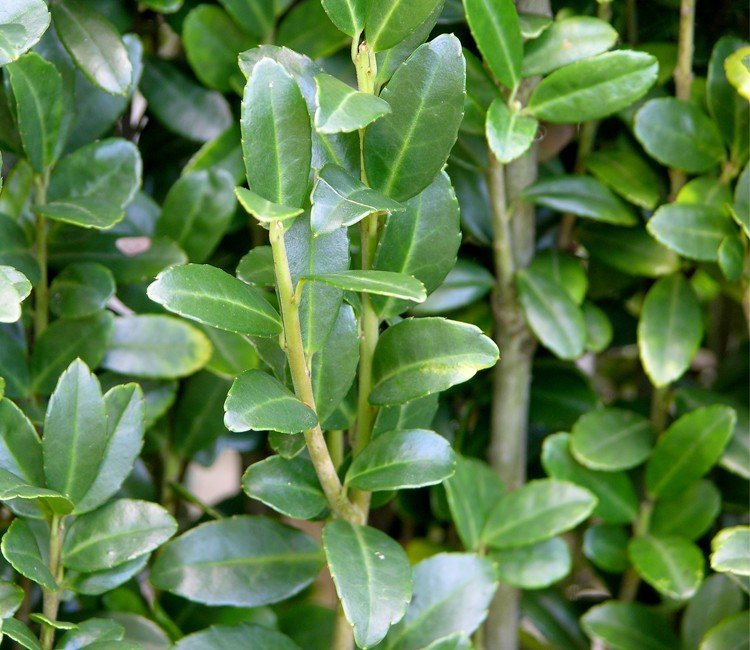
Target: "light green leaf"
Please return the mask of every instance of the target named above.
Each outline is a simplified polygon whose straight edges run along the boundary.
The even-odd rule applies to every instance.
[[[626,603],[614,601],[609,601],[592,608],[581,618],[583,628],[591,639],[599,639],[615,650],[673,650],[680,645],[666,621],[659,615],[644,605],[637,603]]]
[[[393,47],[403,40],[427,18],[438,4],[439,0],[392,0],[388,2],[371,2],[366,13],[365,26],[365,37],[371,48],[376,52],[385,50]]]
[[[440,483],[455,472],[455,459],[449,443],[445,438],[434,432],[420,429],[402,431],[395,431],[378,435],[355,457],[346,474],[345,483],[360,490],[379,491],[421,487]]]
[[[559,357],[565,359],[575,359],[583,355],[586,339],[586,329],[583,313],[560,284],[552,281],[544,274],[528,269],[517,272],[516,283],[521,304],[528,323],[541,342]]]
[[[303,212],[302,208],[296,208],[273,203],[243,187],[235,187],[235,194],[242,207],[251,215],[263,224],[269,224],[278,221],[284,222],[295,218]]]
[[[491,513],[482,535],[485,543],[495,548],[512,548],[531,544],[548,539],[573,528],[586,519],[593,511],[597,503],[596,498],[588,491],[572,483],[551,479],[533,480],[501,498]]]
[[[650,155],[662,164],[691,173],[698,173],[708,171],[720,163],[726,157],[721,136],[716,126],[704,112],[695,104],[672,98],[657,98],[649,101],[636,113],[634,127],[636,137]]]
[[[522,13],[519,13],[519,20],[522,37],[525,39],[535,39],[541,36],[541,34],[551,26],[553,21],[551,17],[534,13]]]
[[[318,282],[344,290],[392,297],[421,303],[426,297],[426,291],[421,282],[410,275],[390,271],[368,270],[350,270],[335,273],[304,276],[305,280],[309,282]]]
[[[147,291],[149,297],[172,312],[220,329],[253,336],[273,336],[281,332],[281,321],[279,315],[265,298],[261,290],[251,286],[215,267],[208,265],[189,264],[170,268],[158,275]]]
[[[537,253],[529,266],[532,273],[544,276],[562,287],[574,302],[578,305],[582,304],[587,293],[589,281],[586,272],[578,258],[566,252],[553,249],[548,249]]]
[[[27,277],[22,273],[13,267],[9,266],[0,265],[0,323],[13,323],[20,319],[22,311],[21,303],[31,292],[32,286]]]
[[[289,459],[278,456],[272,456],[249,466],[242,478],[242,487],[248,496],[261,502],[280,513],[295,519],[311,519],[320,515],[327,508],[327,501],[319,482],[314,468],[310,460],[299,456]]]
[[[363,30],[369,4],[367,0],[322,0],[322,5],[331,20],[339,30],[350,36],[354,37],[359,34]]]
[[[444,165],[456,138],[463,114],[465,83],[465,63],[461,53],[461,44],[455,36],[444,34],[419,47],[396,71],[382,95],[392,108],[392,112],[373,123],[366,131],[364,142],[364,165],[368,181],[371,186],[398,201],[407,200],[427,187]],[[419,93],[414,92],[415,87],[421,88]]]
[[[275,630],[260,626],[246,623],[226,625],[213,625],[207,629],[184,636],[173,646],[175,650],[235,650],[239,648],[251,648],[255,650],[300,650],[299,646],[286,636]]]
[[[372,527],[354,525],[346,521],[330,521],[323,529],[323,544],[329,568],[346,616],[354,630],[354,637],[358,646],[366,648],[374,646],[383,639],[391,626],[401,620],[405,613],[412,594],[411,568],[405,552],[397,542],[384,533]]]
[[[492,102],[487,113],[486,132],[488,143],[493,153],[499,162],[506,164],[524,155],[530,148],[536,135],[539,124],[535,118],[523,115],[518,112],[509,109],[503,98],[499,97]]]
[[[614,113],[630,105],[644,95],[656,80],[658,64],[655,58],[646,53],[624,50],[599,55],[572,63],[554,72],[540,82],[528,101],[527,112],[539,119],[555,123],[577,123],[598,119]]]
[[[3,66],[15,60],[37,43],[47,29],[50,23],[50,16],[46,3],[42,0],[6,0],[0,10],[0,66]]]
[[[750,100],[750,46],[744,46],[727,57],[724,63],[725,72],[728,80],[735,88],[740,96],[747,100]]]
[[[230,431],[269,430],[285,433],[297,433],[312,428],[317,422],[317,416],[310,407],[302,403],[292,392],[271,375],[259,370],[249,370],[238,376],[234,381],[225,402],[225,425]]]
[[[469,379],[479,370],[493,366],[499,357],[496,345],[475,326],[439,318],[406,319],[391,327],[380,337],[373,359],[373,388],[369,398],[371,403],[377,405],[399,404],[443,390]]]
[[[736,526],[731,528],[726,528],[718,533],[711,542],[711,568],[719,572],[723,572],[741,576],[750,576],[750,526]]]
[[[639,465],[650,455],[656,438],[656,433],[648,419],[632,411],[611,407],[590,411],[579,418],[572,428],[571,445],[571,452],[578,461],[591,469],[607,471],[614,471],[630,469]]]
[[[368,187],[338,166],[328,164],[319,173],[312,194],[311,225],[315,234],[325,234],[333,232],[340,227],[353,225],[372,213],[391,213],[405,211],[405,206]]]
[[[537,182],[524,191],[524,198],[530,202],[548,207],[561,212],[569,212],[576,215],[615,225],[628,226],[636,225],[639,221],[628,205],[621,200],[604,185],[592,177],[567,175],[558,176]]]
[[[582,306],[583,313],[587,331],[586,350],[597,353],[603,352],[611,343],[613,336],[613,329],[612,324],[606,312],[592,302],[586,301]]]
[[[153,566],[150,579],[156,588],[166,590],[193,601],[209,605],[230,605],[236,607],[254,607],[284,600],[299,592],[314,581],[322,564],[320,549],[312,539],[298,530],[263,517],[239,516],[204,524],[192,529],[166,545]]]
[[[102,363],[103,367],[120,374],[146,378],[171,379],[186,376],[195,372],[207,363],[211,355],[211,344],[205,335],[199,330],[175,318],[161,315],[135,315],[116,318],[112,342]]]
[[[50,286],[49,307],[52,312],[64,318],[73,318],[89,316],[106,307],[107,303],[114,294],[116,289],[114,277],[108,269],[98,264],[85,262],[68,266],[54,278]]]
[[[252,191],[275,203],[300,208],[307,197],[311,160],[311,125],[306,105],[296,81],[287,73],[283,66],[270,59],[264,58],[254,66],[243,95],[241,124],[244,160],[249,186]]]
[[[78,650],[82,648],[86,648],[92,645],[98,648],[100,643],[115,642],[122,640],[125,632],[124,627],[114,621],[105,619],[91,618],[80,623],[77,628],[66,633],[60,640],[56,647],[57,650]]]
[[[317,107],[315,113],[315,127],[319,133],[335,133],[350,132],[364,128],[381,117],[391,112],[389,104],[383,99],[375,95],[356,91],[347,84],[328,74],[320,74],[315,76],[315,81],[317,92]]]
[[[478,47],[494,76],[507,88],[511,90],[515,89],[521,79],[521,68],[523,53],[523,44],[518,16],[514,2],[510,0],[466,0],[465,4],[466,18]]]
[[[677,600],[685,600],[694,595],[703,580],[704,572],[704,557],[700,549],[687,539],[676,537],[662,537],[648,535],[631,539],[628,548],[629,556],[638,574],[665,597]]]
[[[565,541],[558,536],[532,545],[492,552],[491,557],[498,565],[498,576],[503,582],[522,589],[541,589],[547,587],[560,580],[570,573],[572,566],[572,560],[571,553]]]
[[[729,407],[717,404],[695,410],[681,417],[668,428],[660,438],[646,467],[646,488],[652,497],[671,497],[675,496],[705,474],[719,459],[732,434],[736,419],[735,412]]]

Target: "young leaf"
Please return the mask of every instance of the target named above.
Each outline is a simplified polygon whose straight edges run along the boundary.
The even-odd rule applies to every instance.
[[[11,2],[7,2],[0,13],[0,67],[14,61],[37,43],[49,26],[51,18],[45,0],[22,0]]]
[[[438,4],[439,0],[392,0],[388,2],[375,2],[369,4],[365,21],[365,34],[367,42],[374,51],[382,51],[393,47],[403,40],[423,22]],[[363,0],[359,0],[360,5]]]
[[[466,0],[465,4],[466,18],[478,47],[493,74],[507,89],[514,90],[520,81],[523,46],[518,16],[515,5],[511,0]]]
[[[745,99],[750,99],[750,64],[747,62],[750,57],[750,46],[744,46],[727,57],[724,64],[726,75],[728,80],[736,89],[738,94]]]
[[[397,70],[382,95],[391,107],[392,112],[373,123],[366,131],[364,142],[364,167],[370,186],[398,201],[407,200],[421,191],[432,181],[445,163],[456,138],[463,114],[463,97],[465,89],[465,65],[459,40],[455,36],[444,34],[421,46]],[[415,87],[421,88],[419,93],[414,92]]]
[[[295,208],[270,202],[261,196],[243,187],[237,187],[235,190],[236,197],[246,212],[255,217],[259,222],[267,224],[277,221],[288,221],[297,217],[303,212],[302,208]]]
[[[318,282],[344,290],[377,295],[388,296],[415,302],[423,302],[427,295],[423,284],[412,276],[396,272],[373,270],[350,270],[336,273],[311,275],[303,277],[308,282]]]
[[[725,154],[721,136],[715,125],[697,105],[672,98],[657,98],[649,101],[635,114],[634,133],[647,152],[662,164],[691,173],[698,173],[710,170],[724,159]]]
[[[230,431],[269,430],[285,433],[298,433],[311,428],[317,423],[317,416],[311,408],[303,403],[286,387],[270,375],[260,370],[249,370],[238,376],[234,381],[226,399],[224,424]]]
[[[390,626],[398,622],[404,615],[412,595],[411,569],[405,552],[397,542],[381,531],[367,526],[358,526],[342,520],[328,522],[323,531],[323,544],[329,568],[346,616],[354,630],[354,637],[358,646],[367,648],[378,644],[385,636]]]
[[[636,570],[643,579],[666,597],[678,600],[684,600],[694,595],[703,579],[704,571],[704,559],[701,550],[688,540],[678,537],[660,537],[649,535],[631,539],[628,548],[629,556]]]
[[[380,337],[373,359],[373,388],[368,400],[375,405],[400,404],[432,393],[439,392],[473,377],[477,371],[494,365],[499,355],[496,345],[474,326],[440,318],[407,319],[391,327]]]
[[[608,601],[589,610],[581,619],[583,628],[592,639],[599,639],[619,650],[672,650],[680,645],[664,618],[642,604]]]
[[[159,547],[177,532],[177,522],[161,505],[133,499],[118,499],[92,512],[77,517],[66,533],[62,551],[62,561],[65,566],[78,571],[89,572],[105,570],[134,559]]]
[[[683,416],[673,423],[661,437],[646,467],[646,486],[651,497],[670,497],[675,496],[706,473],[720,457],[732,434],[736,420],[735,411],[728,407],[719,404],[697,409]]]
[[[362,31],[364,26],[368,8],[368,4],[367,0],[322,0],[322,5],[331,20],[339,30],[350,36],[354,37]]]
[[[547,587],[560,580],[570,573],[572,566],[572,559],[570,549],[564,540],[558,536],[532,545],[492,552],[492,558],[497,562],[499,578],[510,585],[523,589],[539,589]]]
[[[657,60],[653,56],[640,52],[621,50],[600,55],[572,63],[554,72],[540,82],[530,98],[527,108],[528,113],[541,120],[556,123],[576,123],[599,119],[623,109],[642,97],[655,82],[658,68]]]
[[[646,296],[638,325],[638,339],[640,354],[644,369],[655,386],[664,386],[680,378],[689,367],[703,339],[703,320],[699,302],[689,282],[680,273],[660,279],[655,283]]]
[[[535,118],[522,115],[517,111],[511,111],[508,107],[503,98],[499,97],[492,102],[487,113],[486,128],[486,134],[489,146],[499,162],[506,164],[524,155],[532,145],[538,129],[539,124]]]
[[[352,487],[362,490],[379,491],[421,487],[439,483],[453,474],[455,470],[455,458],[447,440],[435,432],[419,429],[396,431],[381,434],[372,440],[354,459],[347,472],[345,482]]]
[[[311,226],[315,234],[325,234],[333,232],[343,226],[353,225],[374,212],[391,213],[403,211],[406,207],[368,187],[338,166],[328,164],[320,171],[312,193]]]
[[[295,207],[301,207],[306,197],[311,163],[311,126],[307,107],[296,82],[281,65],[270,59],[263,59],[254,66],[243,95],[241,124],[244,159],[249,186],[252,191],[275,203]]]
[[[350,132],[362,129],[381,117],[391,112],[389,104],[383,99],[375,95],[356,91],[347,84],[328,74],[320,74],[315,76],[315,81],[317,92],[317,106],[314,118],[316,128],[318,132],[327,134],[334,133]]]
[[[312,464],[308,459],[301,457],[286,459],[280,456],[272,456],[249,466],[242,478],[242,487],[249,497],[260,501],[278,512],[295,519],[311,519],[321,514],[327,508],[327,502]]]
[[[114,294],[116,289],[114,277],[106,267],[93,263],[82,263],[69,265],[59,274],[53,280],[50,287],[49,305],[52,312],[64,318],[75,318],[89,316],[105,308],[108,301]]]
[[[548,539],[575,527],[591,514],[597,503],[596,498],[587,490],[568,482],[551,479],[543,479],[530,482],[501,498],[491,513],[482,535],[485,543],[495,548],[512,548],[531,544]]]
[[[310,537],[295,529],[263,517],[239,516],[215,522],[206,523],[190,530],[166,545],[153,566],[150,579],[156,588],[166,590],[193,601],[209,605],[230,605],[236,607],[255,607],[287,599],[300,591],[313,582],[321,567],[322,559],[319,547]]]
[[[32,285],[23,273],[12,267],[2,265],[0,268],[0,323],[12,323],[19,320],[21,316],[21,302],[31,293]]]
[[[731,528],[727,528],[719,532],[711,543],[711,568],[719,572],[729,573],[740,576],[750,576],[750,526],[736,526]]]
[[[273,336],[281,332],[280,317],[259,289],[246,284],[215,267],[208,265],[189,264],[184,266],[174,266],[159,274],[147,290],[148,297],[173,312],[202,323],[228,331],[255,336]]]
[[[60,39],[76,64],[91,82],[111,94],[124,95],[132,84],[133,70],[126,48],[115,27],[101,14],[81,0],[67,0],[63,3],[56,2],[52,4],[51,9],[55,29]]]

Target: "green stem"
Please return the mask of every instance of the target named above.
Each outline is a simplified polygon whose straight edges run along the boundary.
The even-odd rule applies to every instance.
[[[640,583],[640,577],[633,567],[629,567],[624,574],[619,593],[619,599],[625,602],[630,602],[635,599]],[[633,533],[635,537],[642,536],[648,533],[651,517],[654,505],[652,501],[647,499],[641,503],[639,514],[633,527]]]
[[[310,371],[305,357],[300,324],[298,304],[295,295],[284,238],[284,228],[282,222],[275,222],[270,225],[270,241],[272,249],[278,294],[284,330],[284,346],[296,395],[306,405],[315,411],[315,404]],[[308,451],[331,510],[337,516],[352,522],[361,522],[363,514],[347,499],[329,452],[320,425],[316,424],[313,428],[305,431],[304,435]]]
[[[332,430],[328,432],[328,446],[332,461],[337,470],[341,467],[344,459],[344,430]]]
[[[35,238],[36,258],[40,271],[40,277],[35,289],[34,316],[34,335],[37,340],[47,328],[49,320],[48,272],[47,255],[47,220],[42,214],[35,214]],[[46,196],[49,179],[49,171],[37,176],[34,180],[35,188],[35,201],[37,205],[43,205],[46,201]]]
[[[60,600],[60,590],[64,575],[64,571],[61,561],[62,546],[64,534],[64,518],[54,514],[50,520],[49,557],[48,567],[58,586],[54,591],[43,587],[43,615],[51,621],[57,621]],[[51,650],[54,644],[55,628],[48,625],[43,625],[40,637],[41,645],[43,650]]]

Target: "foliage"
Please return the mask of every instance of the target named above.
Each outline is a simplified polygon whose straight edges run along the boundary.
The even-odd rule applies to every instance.
[[[731,34],[747,27],[746,7],[672,2],[554,3],[519,0],[6,0],[0,8],[0,153],[0,499],[2,506],[0,633],[24,648],[335,648],[440,649],[745,647],[748,620],[750,432],[747,377],[750,310],[749,44]],[[208,504],[196,475],[220,457],[234,459],[245,474],[230,477],[232,496]]]

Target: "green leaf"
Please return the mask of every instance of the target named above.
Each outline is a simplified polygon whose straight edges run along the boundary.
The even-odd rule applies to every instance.
[[[347,619],[354,629],[354,637],[358,646],[367,648],[378,644],[385,636],[391,626],[401,620],[405,613],[412,594],[411,568],[405,552],[397,542],[381,531],[367,526],[358,526],[342,520],[329,522],[323,529],[323,544],[329,568]]]
[[[172,449],[186,461],[202,451],[213,450],[218,439],[228,433],[223,421],[224,415],[224,404],[231,382],[210,372],[201,372],[189,377],[183,386],[173,417],[173,431],[180,433],[172,441]]]
[[[53,64],[45,60],[35,53],[31,52],[22,56],[7,67],[8,78],[15,102],[19,135],[28,159],[35,172],[42,173],[58,159],[61,148],[61,131],[63,115],[63,84],[61,75]]]
[[[368,400],[375,405],[400,404],[432,393],[439,392],[473,377],[477,371],[493,366],[499,357],[496,345],[475,326],[439,318],[406,319],[387,329],[380,338],[373,359],[373,388]]]
[[[609,601],[590,609],[581,619],[582,625],[589,637],[603,641],[614,650],[673,650],[680,645],[664,618],[642,604]]]
[[[278,314],[265,298],[262,291],[233,277],[216,267],[208,265],[189,264],[170,268],[158,275],[148,289],[148,297],[173,312],[205,324],[224,330],[254,336],[274,336],[281,332],[281,321]]]
[[[201,331],[175,318],[159,315],[135,315],[116,318],[112,342],[102,363],[103,367],[116,373],[145,378],[171,379],[185,376],[193,373],[205,365],[211,356],[211,343]]]
[[[350,132],[362,129],[381,117],[391,112],[389,104],[383,99],[375,95],[356,91],[347,84],[328,74],[319,74],[314,77],[317,91],[317,106],[314,118],[316,130],[321,133],[335,133]]]
[[[688,258],[703,261],[717,261],[719,248],[725,237],[736,234],[736,229],[732,221],[718,207],[707,205],[671,203],[663,205],[657,210],[647,224],[647,228],[650,234],[663,245]]]
[[[82,360],[75,360],[62,375],[50,399],[45,419],[43,444],[44,468],[47,485],[78,503],[88,490],[98,473],[100,461],[106,447],[106,436],[107,418],[99,382]]]
[[[220,2],[238,25],[250,34],[259,38],[267,36],[274,29],[275,10],[283,8],[277,0],[220,0]]]
[[[16,618],[3,619],[2,630],[3,635],[8,637],[27,650],[41,650],[41,646],[37,638],[25,624]]]
[[[275,275],[273,263],[273,253],[270,246],[265,245],[263,246],[254,246],[240,261],[236,270],[236,276],[245,283],[261,287],[275,287]]]
[[[740,279],[742,273],[744,262],[745,246],[741,237],[737,235],[725,237],[719,247],[718,254],[718,262],[724,276],[730,281],[735,282]]]
[[[244,164],[242,156],[241,141],[239,124],[231,126],[220,135],[204,144],[193,155],[182,170],[182,176],[193,172],[215,170],[224,170],[230,174],[235,184],[243,182],[245,177]]]
[[[152,568],[151,580],[155,587],[169,591],[195,602],[211,605],[229,605],[237,607],[254,607],[284,600],[299,592],[314,581],[322,564],[320,549],[312,539],[298,530],[263,517],[240,516],[199,525],[166,545]]]
[[[489,146],[498,161],[505,164],[517,159],[526,153],[532,145],[538,129],[539,124],[535,118],[522,115],[520,112],[509,109],[503,98],[499,97],[492,102],[487,113],[486,134]]]
[[[43,626],[57,630],[73,630],[77,629],[77,625],[70,622],[53,619],[41,613],[31,613],[28,618],[34,622],[41,624]]]
[[[89,316],[106,307],[107,303],[114,294],[116,289],[114,277],[107,268],[95,263],[81,263],[68,266],[59,274],[55,277],[50,286],[49,306],[51,311],[62,318],[73,318]]]
[[[655,82],[658,68],[657,60],[650,55],[640,52],[622,50],[603,54],[572,63],[554,72],[540,82],[530,97],[526,111],[538,119],[556,123],[577,123],[599,119],[625,108],[642,97]]]
[[[656,438],[656,433],[649,420],[632,411],[610,407],[591,411],[581,416],[573,426],[571,440],[571,452],[578,461],[591,469],[607,471],[614,471],[630,469],[639,465],[647,459],[651,452]]]
[[[515,4],[510,0],[466,0],[465,4],[466,18],[478,47],[485,61],[496,78],[509,89],[514,90],[520,81],[523,52],[523,45],[520,26]]]
[[[605,311],[593,303],[586,301],[582,306],[583,313],[587,331],[586,349],[591,352],[600,353],[607,349],[611,342],[613,337],[613,329],[611,321]]]
[[[597,497],[598,502],[592,514],[609,523],[624,523],[633,522],[638,514],[639,500],[632,482],[625,472],[604,472],[594,471],[578,464],[570,452],[570,435],[566,433],[557,433],[545,438],[542,454],[542,463],[545,470],[551,477],[573,483],[585,488]]]
[[[352,37],[361,33],[365,24],[365,20],[369,6],[368,0],[322,0],[322,5],[331,20],[339,30]]]
[[[0,213],[0,264],[13,267],[22,272],[31,281],[32,285],[38,282],[40,274],[38,265],[29,245],[25,231],[13,217]],[[7,197],[10,193],[10,185],[6,183],[5,189],[0,195],[0,205],[3,197]],[[28,168],[30,174],[32,169]]]
[[[235,194],[238,200],[247,213],[253,216],[262,224],[268,224],[278,221],[282,222],[291,220],[303,213],[302,208],[295,208],[270,202],[261,196],[243,187],[235,187]]]
[[[610,573],[623,573],[630,565],[627,553],[627,547],[629,540],[629,535],[622,526],[607,524],[596,524],[585,531],[583,539],[583,554],[594,564],[599,568]]]
[[[419,47],[397,70],[381,95],[391,106],[392,112],[373,123],[366,131],[364,141],[364,168],[370,186],[398,201],[407,200],[427,187],[444,165],[455,141],[462,118],[465,86],[465,64],[458,39],[452,35],[442,35]],[[415,87],[421,88],[419,93],[414,92]]]
[[[687,539],[676,537],[662,537],[648,535],[631,539],[628,548],[629,556],[638,574],[665,597],[677,600],[685,600],[694,595],[703,580],[704,572],[704,558],[700,549]]]
[[[562,285],[552,281],[543,274],[530,268],[516,273],[516,284],[524,314],[531,328],[542,343],[559,357],[565,359],[575,359],[583,355],[586,339],[586,327],[582,311],[568,295]]]
[[[165,199],[161,214],[156,224],[155,234],[171,238],[185,251],[191,261],[200,263],[209,258],[226,232],[235,213],[234,180],[228,172],[220,169],[211,169],[187,174],[178,179],[170,189]]]
[[[298,433],[314,427],[317,422],[317,416],[311,408],[303,403],[286,387],[270,375],[260,370],[250,370],[241,374],[234,380],[225,404],[225,425],[230,431],[269,430],[285,433]]]
[[[45,204],[34,209],[49,218],[86,228],[107,229],[123,219],[127,205],[132,201],[141,185],[142,164],[140,154],[135,145],[121,138],[111,138],[89,144],[77,150],[63,159],[52,174]]]
[[[81,0],[67,0],[63,3],[54,2],[51,7],[52,18],[58,36],[75,63],[92,83],[113,95],[125,95],[133,80],[133,70],[126,47],[115,27],[101,14]]]
[[[567,212],[601,222],[624,226],[636,225],[639,221],[630,208],[604,185],[592,177],[565,175],[538,181],[524,191],[524,198],[530,202],[548,207],[561,212]]]
[[[535,39],[540,37],[552,24],[552,17],[534,13],[519,13],[519,14],[519,20],[521,32],[524,39]]]
[[[400,405],[387,406],[378,410],[373,431],[373,436],[377,436],[385,432],[419,428],[430,428],[438,410],[439,394],[432,394]]]
[[[750,99],[750,46],[744,46],[728,56],[724,63],[725,72],[728,80],[735,88],[738,94],[745,99]]]
[[[182,638],[173,646],[175,650],[235,650],[239,648],[253,648],[253,650],[300,650],[299,646],[286,636],[272,629],[246,623],[226,625],[214,625],[204,630],[190,634]]]
[[[657,98],[649,101],[636,113],[634,125],[635,136],[651,156],[664,165],[692,173],[708,172],[725,158],[725,152],[721,136],[717,128],[710,119],[697,105],[672,98]]]
[[[107,419],[106,432],[102,434],[105,446],[101,457],[96,475],[85,493],[76,504],[75,513],[84,513],[100,506],[117,492],[130,474],[143,444],[144,432],[145,402],[143,392],[138,384],[130,383],[114,387],[103,396]]]
[[[38,42],[50,24],[50,16],[46,3],[42,0],[17,0],[13,2],[8,2],[2,13],[0,28],[0,66],[6,65],[17,59]]]
[[[1,545],[2,553],[5,558],[17,572],[49,590],[57,590],[57,584],[47,565],[49,552],[48,542],[49,536],[49,529],[46,523],[29,520],[21,518],[15,518],[3,536]]]
[[[403,40],[427,18],[435,8],[440,0],[393,0],[389,2],[380,2],[370,3],[366,13],[365,26],[365,36],[368,43],[373,50],[377,52],[391,48]]]
[[[193,82],[187,77],[173,64],[161,58],[147,58],[139,88],[148,102],[149,109],[164,127],[170,131],[188,139],[200,142],[206,142],[217,137],[227,130],[233,122],[228,101],[218,92],[209,90]]]
[[[455,264],[457,252],[461,241],[461,232],[459,222],[459,205],[447,174],[441,172],[421,193],[405,202],[406,212],[388,217],[376,253],[372,267],[378,270],[397,272],[413,276],[424,284],[428,294],[439,287]],[[374,297],[372,301],[381,318],[394,316],[413,306],[403,300]]]
[[[406,614],[400,622],[392,628],[383,644],[384,650],[417,650],[428,647],[433,642],[459,632],[469,635],[473,633],[485,619],[489,605],[496,588],[496,578],[492,563],[486,558],[472,554],[450,553],[440,553],[418,563],[413,567],[413,597]]]
[[[528,43],[525,48],[521,72],[524,77],[546,74],[573,62],[606,52],[614,45],[618,37],[617,31],[608,23],[600,19],[587,16],[573,16],[555,21],[538,37]]]
[[[496,548],[512,548],[531,544],[548,539],[573,528],[586,519],[593,511],[597,503],[596,498],[587,490],[568,482],[554,479],[533,480],[501,498],[491,513],[482,535],[486,544]]]
[[[0,268],[0,323],[12,323],[18,321],[21,317],[22,310],[21,305],[22,301],[31,293],[32,285],[24,274],[13,267],[1,265]]]
[[[464,47],[463,54],[466,61],[466,96],[464,106],[464,116],[461,126],[461,132],[480,136],[484,135],[487,110],[496,98],[500,97],[500,92],[493,78],[476,55]]]
[[[346,45],[349,39],[335,27],[324,10],[319,0],[303,0],[291,9],[284,17],[279,27],[276,42],[280,45],[293,51],[302,53],[314,59],[319,59],[330,56],[336,53]]]
[[[485,267],[474,262],[462,259],[458,259],[455,265],[449,272],[442,284],[434,291],[430,295],[426,301],[412,308],[411,312],[417,316],[436,315],[462,308],[476,302],[489,293],[495,285],[495,278]]]
[[[646,487],[651,497],[673,497],[704,475],[717,461],[732,435],[736,419],[735,412],[729,406],[717,405],[697,409],[681,417],[668,428],[660,438],[646,467]]]
[[[150,647],[156,650],[166,650],[172,647],[172,643],[162,628],[152,621],[140,615],[127,612],[107,612],[107,618],[115,621],[125,628],[125,636],[124,643],[129,643],[122,650],[134,650],[133,646]],[[153,3],[156,0],[148,0]]]
[[[92,512],[77,517],[66,533],[62,551],[62,561],[65,566],[78,571],[89,572],[105,570],[134,559],[159,547],[177,532],[177,521],[160,505],[144,501],[129,499],[118,499]]]
[[[242,478],[242,487],[249,497],[260,501],[278,512],[294,519],[312,519],[321,514],[327,507],[327,501],[319,482],[314,468],[310,460],[299,456],[288,460],[280,456],[272,456],[249,466]]]
[[[522,589],[541,589],[547,587],[560,580],[570,573],[572,566],[572,559],[570,550],[564,540],[558,536],[532,545],[492,552],[491,556],[498,566],[498,576],[503,582]]]
[[[287,73],[283,66],[270,59],[263,58],[254,66],[243,95],[241,120],[243,151],[248,182],[251,190],[272,202],[293,207],[301,207],[307,197],[311,160],[311,125],[306,105],[296,81]]]
[[[0,447],[0,468],[18,477],[30,485],[44,486],[44,478],[42,448],[41,441],[32,424],[22,411],[10,400],[6,398],[0,400],[0,439],[2,443]],[[28,509],[30,504],[11,502],[7,505],[20,514],[31,515],[35,513],[35,508]]]
[[[73,510],[73,503],[58,492],[34,485],[29,485],[15,475],[0,468],[0,501],[11,501],[16,499],[32,501],[40,506],[44,515],[54,514],[67,515]]]
[[[588,289],[588,277],[579,259],[570,254],[553,249],[549,249],[536,254],[529,267],[534,274],[542,275],[561,286],[564,290],[577,305],[582,305]]]
[[[455,459],[449,443],[445,438],[431,431],[419,429],[382,433],[369,442],[361,452],[355,457],[346,474],[345,483],[357,489],[369,491],[379,491],[421,487],[440,483],[455,472]]]
[[[222,92],[229,92],[234,88],[233,81],[242,78],[237,63],[237,54],[257,44],[252,38],[219,7],[204,4],[196,7],[190,11],[183,22],[182,39],[188,61],[198,78],[204,85]]]
[[[729,573],[740,576],[750,576],[750,526],[736,526],[731,528],[726,528],[718,533],[711,542],[711,567],[714,571]]]
[[[122,640],[125,632],[124,627],[114,621],[105,619],[91,618],[80,623],[77,628],[66,633],[56,646],[57,650],[77,650],[94,645],[98,648],[97,644],[103,642],[114,642]]]
[[[671,536],[675,535],[693,540],[700,538],[711,526],[721,510],[721,494],[714,484],[707,480],[700,480],[673,497],[660,499],[656,502],[651,518],[649,528],[650,532],[658,536]]]
[[[312,194],[311,225],[315,234],[325,234],[333,232],[343,226],[353,225],[372,213],[391,213],[404,211],[406,207],[368,187],[338,166],[328,164],[319,172]]]
[[[70,570],[66,572],[66,583],[75,593],[96,596],[115,589],[141,573],[145,568],[151,556],[149,552],[133,560],[123,563],[112,569],[87,573],[80,573]]]
[[[664,386],[680,378],[689,367],[700,346],[704,333],[702,313],[698,299],[689,282],[680,273],[658,280],[649,291],[644,301],[638,327],[638,339],[640,354],[644,369],[655,386]]]
[[[423,284],[412,276],[397,272],[373,270],[350,270],[335,273],[304,276],[305,280],[309,282],[318,282],[344,290],[392,297],[421,303],[426,297],[426,292]]]
[[[727,618],[710,630],[703,639],[700,646],[700,650],[722,650],[728,648],[744,648],[747,644],[747,630],[750,625],[750,612],[744,611]]]

